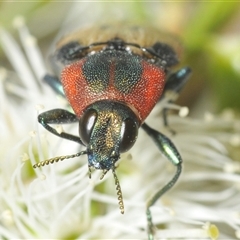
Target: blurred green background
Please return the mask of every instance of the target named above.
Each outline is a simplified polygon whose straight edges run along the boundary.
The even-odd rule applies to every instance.
[[[78,3],[47,1],[23,2],[14,2],[0,1],[0,26],[6,29],[18,38],[16,31],[12,24],[14,18],[19,15],[24,16],[31,33],[37,38],[43,52],[47,57],[47,50],[55,37],[61,29],[69,30],[73,27],[84,24],[97,24],[101,21],[109,22],[120,21],[129,21],[144,25],[149,24],[165,31],[173,33],[179,36],[185,47],[185,53],[182,61],[181,66],[187,65],[191,67],[193,71],[191,79],[181,95],[179,100],[179,104],[189,106],[193,112],[198,112],[198,108],[206,111],[219,112],[226,108],[230,108],[238,112],[240,107],[240,2],[207,2],[203,1],[195,2],[151,2],[147,1],[141,2],[136,1],[130,2],[78,2]],[[0,48],[0,65],[9,68],[10,67]]]

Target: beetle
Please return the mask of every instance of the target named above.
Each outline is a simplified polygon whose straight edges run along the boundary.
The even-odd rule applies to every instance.
[[[57,93],[66,97],[74,113],[63,109],[55,109],[39,114],[38,119],[39,123],[50,132],[62,138],[76,142],[86,147],[84,151],[72,155],[57,157],[37,163],[33,167],[40,167],[57,161],[80,156],[85,154],[88,156],[89,176],[90,178],[92,169],[99,169],[103,171],[101,178],[111,169],[115,180],[121,213],[124,213],[124,207],[122,193],[115,169],[121,153],[128,151],[134,144],[137,138],[139,128],[141,128],[150,136],[164,156],[176,166],[176,173],[170,181],[150,198],[147,204],[146,211],[148,226],[148,239],[154,239],[154,227],[150,207],[166,192],[175,184],[180,175],[182,167],[182,159],[177,149],[169,138],[146,124],[145,120],[155,105],[160,101],[167,98],[169,92],[173,92],[178,95],[188,79],[191,71],[188,66],[176,71],[171,70],[179,61],[180,49],[178,43],[171,37],[162,33],[158,30],[149,27],[104,25],[97,27],[91,27],[71,33],[63,38],[57,43],[56,50],[52,57],[52,65],[57,77],[47,74],[44,79],[53,89]],[[54,124],[74,123],[79,122],[79,135],[77,136],[64,132],[59,132],[49,125]],[[168,126],[166,115],[167,109],[163,109],[164,124]],[[176,99],[168,98],[168,103]]]

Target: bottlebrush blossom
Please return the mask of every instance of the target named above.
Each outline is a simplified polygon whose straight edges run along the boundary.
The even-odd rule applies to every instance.
[[[146,228],[147,224],[145,213],[147,199],[170,179],[174,173],[175,169],[158,151],[151,139],[141,130],[136,144],[130,152],[122,155],[117,171],[123,194],[125,206],[125,215],[120,214],[113,177],[110,172],[100,181],[101,171],[95,171],[92,175],[92,179],[88,178],[87,156],[67,160],[37,169],[32,168],[33,164],[42,160],[57,156],[75,153],[79,151],[79,145],[59,138],[44,130],[37,122],[37,116],[39,112],[55,108],[69,108],[66,101],[55,95],[50,88],[40,81],[47,71],[35,38],[31,36],[21,18],[15,22],[21,41],[21,47],[4,28],[0,30],[0,36],[1,46],[6,55],[13,70],[1,67],[0,72],[1,139],[0,150],[0,235],[1,239],[94,239],[143,239],[147,237]],[[240,190],[240,167],[239,163],[230,158],[239,150],[240,142],[240,124],[230,110],[219,116],[207,114],[201,119],[193,119],[174,116],[169,118],[170,125],[178,133],[173,136],[163,125],[160,113],[163,106],[157,106],[146,121],[152,126],[170,137],[181,153],[184,163],[184,170],[177,185],[163,196],[151,209],[153,216],[153,221],[156,226],[156,239],[216,239],[219,231],[219,239],[233,239],[240,238]],[[78,132],[77,126],[63,126],[65,131]]]

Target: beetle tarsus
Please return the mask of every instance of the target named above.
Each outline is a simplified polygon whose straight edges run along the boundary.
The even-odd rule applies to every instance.
[[[152,216],[149,208],[147,206],[146,212],[147,220],[147,224],[148,230],[147,228],[148,236],[148,240],[154,240],[155,228],[155,227],[152,222]]]

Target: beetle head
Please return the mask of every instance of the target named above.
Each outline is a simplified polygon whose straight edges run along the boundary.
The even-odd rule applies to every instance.
[[[137,118],[131,109],[125,105],[120,103],[104,100],[95,103],[89,106],[84,112],[80,119],[79,124],[79,134],[82,141],[87,147],[87,150],[89,167],[92,167],[96,169],[100,169],[104,170],[115,169],[115,163],[120,157],[120,153],[124,152],[130,149],[136,141],[138,132],[139,124]]]

